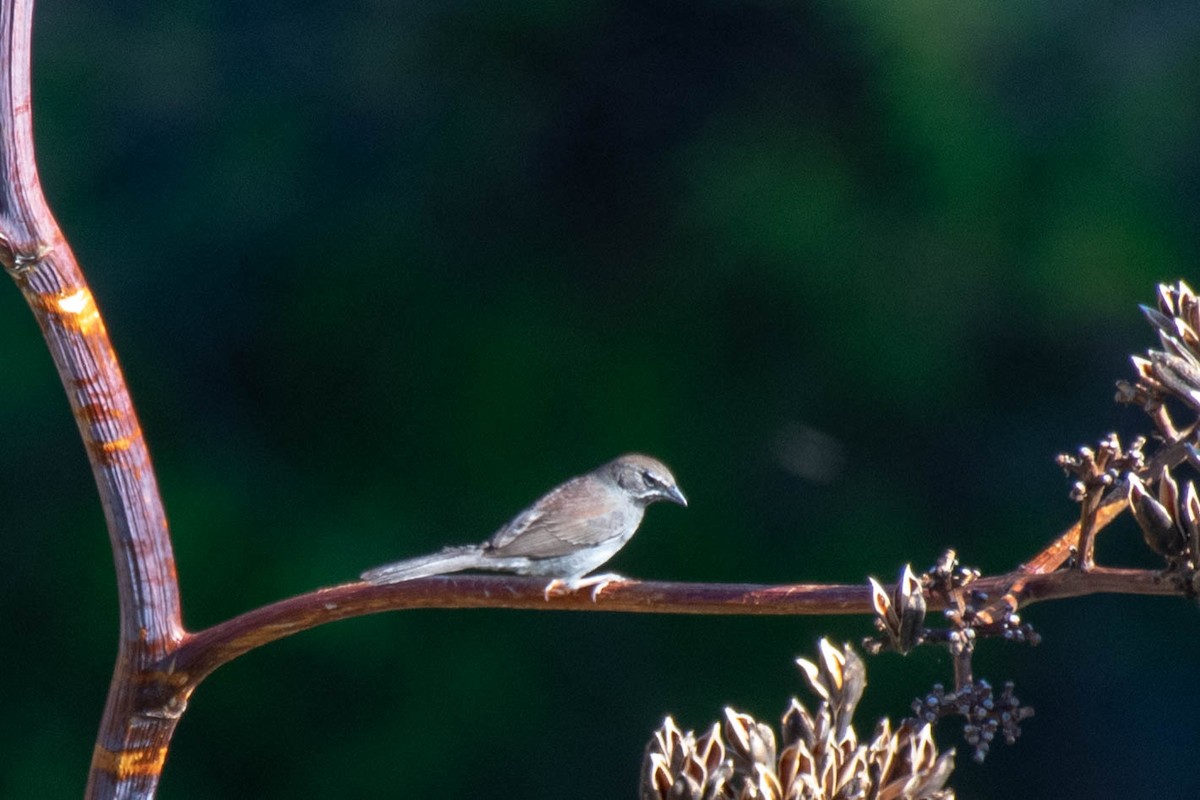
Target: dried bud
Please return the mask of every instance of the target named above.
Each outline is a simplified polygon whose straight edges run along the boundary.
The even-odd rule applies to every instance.
[[[907,652],[919,643],[923,628],[927,607],[921,582],[913,573],[910,566],[906,564],[896,588],[896,598],[900,611],[900,627],[898,641],[900,652]]]
[[[1145,305],[1139,304],[1139,307],[1145,317],[1156,330],[1160,332],[1166,332],[1170,334],[1174,332],[1173,316],[1173,312],[1169,311],[1165,313]]]
[[[1194,563],[1200,556],[1200,500],[1194,482],[1189,481],[1186,485],[1179,509],[1177,522],[1184,535]]]
[[[857,654],[847,643],[842,650],[835,649],[825,638],[819,641],[820,660],[819,664],[800,658],[796,663],[801,667],[812,690],[825,701],[831,712],[835,737],[841,737],[849,726],[851,717],[865,690],[865,665]]]
[[[1149,351],[1154,378],[1172,394],[1195,410],[1200,410],[1200,366],[1193,357],[1167,352]]]
[[[725,710],[725,721],[721,729],[728,744],[729,754],[736,768],[747,774],[754,773],[754,765],[764,765],[773,768],[776,755],[774,734],[768,726],[758,722],[750,715],[739,713],[728,707]]]
[[[814,719],[805,706],[793,697],[789,707],[781,719],[782,747],[787,748],[799,742],[803,742],[810,750],[815,746],[817,735]]]
[[[1164,467],[1159,482],[1158,500],[1168,511],[1173,517],[1175,512],[1178,507],[1180,494],[1178,485],[1171,473],[1169,467]]]
[[[885,633],[891,648],[901,653],[907,653],[919,643],[924,632],[924,623],[927,607],[921,580],[914,575],[909,565],[905,565],[891,595],[873,578],[869,578],[872,591],[872,599],[876,614],[876,628]]]
[[[1163,557],[1178,555],[1183,549],[1186,543],[1168,508],[1149,494],[1141,480],[1132,473],[1129,477],[1130,487],[1128,502],[1135,519],[1142,530],[1144,539],[1151,550]]]
[[[1161,384],[1158,384],[1154,377],[1154,372],[1152,364],[1148,359],[1138,356],[1131,356],[1131,360],[1138,375],[1139,379],[1149,382],[1161,388]]]

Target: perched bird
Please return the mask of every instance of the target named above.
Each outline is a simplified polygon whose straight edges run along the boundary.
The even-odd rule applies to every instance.
[[[607,585],[622,578],[614,574],[583,577],[604,564],[632,537],[641,522],[647,505],[664,500],[687,506],[687,501],[668,468],[655,458],[629,453],[553,489],[479,545],[449,546],[436,553],[380,566],[362,573],[362,579],[375,584],[392,584],[416,578],[468,570],[483,570],[553,578],[546,588],[546,598],[561,587],[571,591],[593,585],[592,599]]]

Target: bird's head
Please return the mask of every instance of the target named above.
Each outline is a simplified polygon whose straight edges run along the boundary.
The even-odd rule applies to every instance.
[[[676,484],[676,480],[668,468],[661,462],[651,457],[638,454],[628,454],[618,458],[606,465],[603,469],[608,472],[611,479],[635,501],[644,506],[660,501],[668,501],[687,507],[687,500]]]

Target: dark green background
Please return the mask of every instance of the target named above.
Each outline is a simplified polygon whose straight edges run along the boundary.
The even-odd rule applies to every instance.
[[[948,545],[989,573],[1010,569],[1069,524],[1076,512],[1052,456],[1107,433],[1144,430],[1140,413],[1111,404],[1113,379],[1130,375],[1127,356],[1154,343],[1136,308],[1160,281],[1196,275],[1200,164],[1200,8],[1195,3],[773,2],[45,2],[35,26],[35,120],[44,187],[91,281],[139,405],[172,520],[187,623],[198,629],[274,599],[345,581],[378,562],[483,538],[550,485],[634,448],[672,465],[692,506],[657,508],[611,567],[636,577],[711,581],[858,581],[929,563]],[[630,798],[645,740],[668,711],[687,727],[704,727],[728,704],[772,720],[803,687],[791,660],[824,635],[855,642],[871,631],[867,618],[761,619],[429,610],[338,623],[262,649],[222,669],[195,694],[166,766],[162,798],[429,797]],[[0,499],[2,514],[0,797],[68,798],[80,795],[116,647],[115,588],[101,513],[67,405],[32,318],[13,288],[0,294]],[[1054,603],[1027,611],[1046,641],[1037,649],[989,643],[978,656],[979,675],[1014,680],[1038,713],[1020,742],[977,767],[963,756],[954,780],[964,798],[1191,797],[1200,792],[1200,619],[1192,603],[1115,597]],[[862,728],[951,674],[944,653],[872,658]],[[1153,565],[1126,521],[1103,536],[1102,561]],[[797,431],[820,430],[831,468],[809,475]]]

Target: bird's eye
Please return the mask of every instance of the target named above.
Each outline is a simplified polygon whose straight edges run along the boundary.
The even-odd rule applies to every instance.
[[[662,481],[650,471],[643,471],[642,475],[647,485],[654,486],[662,486]]]

